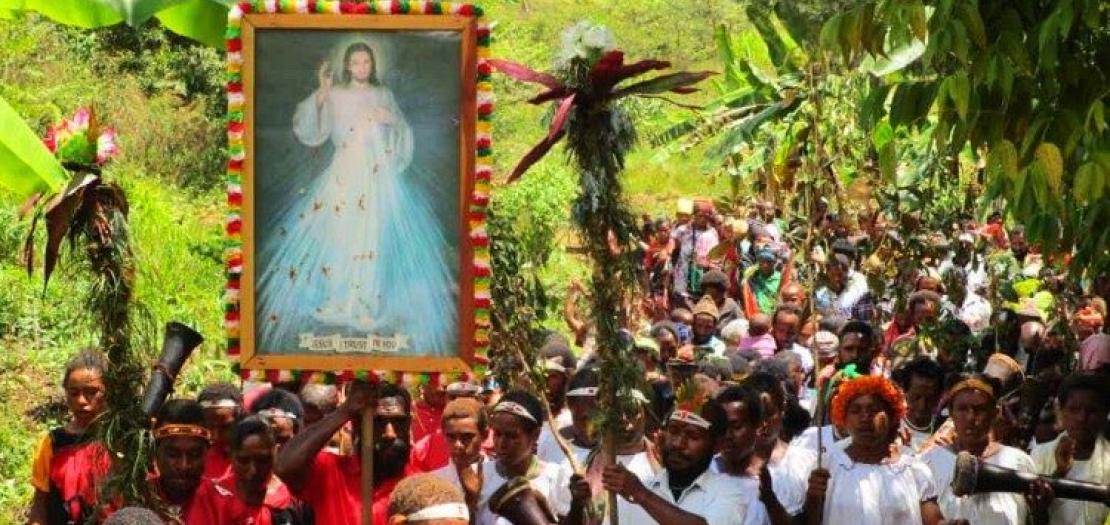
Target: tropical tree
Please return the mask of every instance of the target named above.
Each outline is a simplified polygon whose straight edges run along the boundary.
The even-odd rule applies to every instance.
[[[1013,221],[1024,225],[1029,239],[1059,261],[1069,258],[1072,272],[1096,274],[1110,268],[1110,234],[1103,226],[1110,220],[1110,199],[1105,198],[1110,177],[1110,142],[1105,117],[1110,41],[1106,6],[1096,0],[899,0],[861,3],[828,19],[821,30],[821,42],[847,63],[861,66],[882,61],[898,62],[895,70],[870,70],[881,81],[875,87],[884,102],[876,107],[878,119],[894,128],[928,130],[932,157],[955,168],[962,154],[985,166],[975,181],[984,186],[984,211],[1003,206]],[[890,50],[912,45],[922,50],[910,60],[896,59]]]
[[[681,122],[654,140],[681,151],[706,144],[707,169],[723,170],[740,180],[752,173],[755,190],[804,202],[811,189],[837,200],[836,207],[845,210],[840,198],[877,204],[894,217],[910,214],[921,227],[945,228],[976,207],[981,216],[996,210],[1007,211],[1012,222],[1025,225],[1028,238],[1059,263],[1068,258],[1074,274],[1103,272],[1110,264],[1107,230],[1096,226],[1110,220],[1110,199],[1106,199],[1110,168],[1105,109],[1107,92],[1105,64],[1110,63],[1110,32],[1106,31],[1108,11],[1093,0],[1018,1],[986,0],[886,0],[854,2],[783,2],[746,10],[755,28],[736,35],[718,34],[718,44],[727,75],[718,84],[719,96],[697,117]],[[804,217],[807,206],[795,206]]]

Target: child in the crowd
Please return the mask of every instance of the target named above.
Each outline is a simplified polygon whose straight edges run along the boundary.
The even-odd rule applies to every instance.
[[[759,313],[754,315],[749,319],[748,336],[741,339],[738,348],[742,355],[747,352],[755,353],[760,358],[769,358],[774,355],[776,348],[775,340],[770,333],[771,327],[771,319],[769,315],[763,313]]]
[[[106,407],[106,391],[104,378],[107,362],[103,355],[93,349],[84,349],[66,365],[62,383],[70,419],[66,424],[51,431],[40,441],[34,456],[31,482],[35,489],[28,520],[29,525],[47,525],[81,523],[100,513],[98,498],[100,485],[106,478],[111,465],[110,457],[104,447],[95,440],[93,426]]]

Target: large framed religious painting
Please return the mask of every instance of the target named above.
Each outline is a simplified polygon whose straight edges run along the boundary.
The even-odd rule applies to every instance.
[[[488,303],[488,256],[483,220],[488,193],[489,174],[488,71],[483,63],[488,34],[473,6],[430,2],[385,2],[356,4],[300,1],[242,3],[231,11],[228,46],[231,155],[229,193],[233,212],[229,230],[235,243],[229,270],[229,353],[237,354],[244,370],[341,371],[378,370],[424,372],[469,370],[476,350],[484,345]]]

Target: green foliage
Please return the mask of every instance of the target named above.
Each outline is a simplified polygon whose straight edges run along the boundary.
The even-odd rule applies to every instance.
[[[0,185],[20,198],[26,198],[36,193],[55,193],[64,186],[68,178],[63,167],[51,154],[18,114],[4,99],[0,97],[0,128],[5,129],[0,141]]]
[[[185,0],[158,12],[156,16],[163,26],[175,33],[212,47],[219,48],[224,45],[225,34],[224,29],[228,14],[228,8],[222,2],[211,0]]]
[[[916,45],[922,52],[899,56],[897,69],[872,69],[895,94],[888,109],[892,126],[913,126],[931,131],[934,156],[941,160],[958,156],[973,159],[986,152],[984,211],[1004,205],[1013,221],[1025,224],[1028,237],[1052,257],[1072,253],[1071,269],[1077,273],[1105,271],[1110,265],[1107,236],[1086,234],[1100,229],[1108,209],[1105,199],[1089,198],[1090,189],[1100,196],[1108,173],[1097,160],[1110,152],[1110,139],[1105,122],[1106,81],[1110,62],[1110,34],[1105,30],[1110,14],[1098,0],[1009,1],[995,0],[916,0],[912,2],[865,2],[827,21],[822,29],[824,49],[841,56],[847,66],[870,61],[888,61],[896,50]]]
[[[0,0],[0,18],[16,18],[33,12],[47,17],[61,24],[87,29],[117,26],[122,22],[131,27],[140,27],[154,16],[166,27],[175,33],[213,47],[222,47],[228,8],[233,4],[233,0]]]
[[[119,23],[124,20],[122,14],[106,2],[98,0],[3,0],[0,4],[0,9],[15,13],[23,11],[34,11],[62,24],[85,28],[100,27]]]

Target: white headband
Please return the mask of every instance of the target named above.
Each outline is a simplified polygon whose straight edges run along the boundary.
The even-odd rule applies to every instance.
[[[502,401],[495,406],[494,411],[496,413],[501,413],[501,412],[513,414],[527,419],[535,423],[539,423],[535,417],[523,406],[513,401]]]
[[[293,413],[283,410],[279,408],[268,408],[257,411],[257,415],[270,418],[281,417],[295,420],[298,419],[297,415]]]
[[[454,519],[469,520],[469,512],[466,505],[458,503],[443,503],[424,508],[418,511],[405,516],[405,521],[418,521],[438,519]]]
[[[562,364],[562,357],[553,357],[555,358],[550,358],[545,361],[545,368],[550,371],[565,372],[567,371],[566,367]]]
[[[466,393],[476,394],[482,392],[482,387],[472,383],[461,381],[451,383],[446,387],[445,392],[453,394]]]
[[[599,387],[581,387],[570,390],[566,393],[566,397],[596,397],[599,391]],[[632,389],[623,393],[623,395],[645,404],[649,403],[649,401],[644,394],[637,389]]]
[[[200,401],[199,404],[201,407],[206,409],[211,408],[239,408],[240,406],[235,400],[224,398],[226,399],[210,400]]]
[[[710,422],[697,414],[686,410],[676,409],[672,413],[669,419],[682,422],[703,428],[708,429],[712,426]]]
[[[599,390],[598,387],[581,387],[570,390],[566,394],[567,397],[596,397]]]

